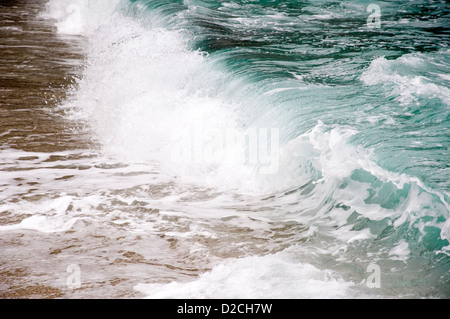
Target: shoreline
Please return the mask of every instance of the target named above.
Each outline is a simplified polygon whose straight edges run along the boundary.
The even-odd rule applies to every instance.
[[[73,133],[71,125],[61,117],[56,109],[57,103],[66,97],[66,91],[79,73],[82,57],[76,39],[64,39],[56,34],[56,30],[51,21],[42,20],[38,17],[47,1],[43,0],[21,1],[5,1],[0,4],[0,31],[3,35],[0,39],[0,57],[2,61],[0,72],[0,95],[2,102],[0,106],[0,145],[27,152],[53,152],[79,148],[81,139]],[[60,298],[66,296],[62,289],[45,284],[34,275],[32,270],[22,266],[19,260],[9,260],[0,257],[0,299],[47,299]],[[10,248],[11,241],[19,243],[25,234],[12,232],[2,235],[1,242],[4,250]],[[0,211],[0,225],[17,223],[17,218],[22,216],[11,215],[6,211]]]

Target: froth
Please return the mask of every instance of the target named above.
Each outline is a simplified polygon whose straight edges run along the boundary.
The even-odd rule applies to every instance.
[[[92,33],[101,25],[110,18],[120,0],[98,0],[94,1],[86,0],[50,0],[46,6],[46,10],[42,13],[42,17],[55,19],[57,28],[60,34],[79,35],[84,35]]]
[[[295,261],[286,251],[278,254],[261,257],[249,257],[230,261],[217,266],[211,271],[200,276],[197,280],[189,282],[174,282],[167,284],[138,284],[135,289],[150,298],[263,298],[350,298],[358,296],[355,289],[355,284],[344,280],[330,270],[321,270],[310,264]]]
[[[113,20],[106,21],[89,36],[89,43],[86,49],[87,65],[83,75],[71,97],[63,106],[73,118],[84,122],[93,134],[93,138],[101,144],[103,153],[127,162],[142,162],[153,161],[159,163],[163,169],[187,182],[194,182],[226,188],[254,187],[259,184],[254,180],[261,161],[248,165],[248,149],[246,142],[255,132],[258,146],[264,148],[264,138],[279,142],[275,138],[279,128],[245,128],[236,119],[241,104],[232,101],[221,88],[225,75],[200,52],[191,50],[187,47],[181,31],[170,30],[117,12]],[[222,143],[227,159],[238,159],[230,161],[213,158],[221,141],[231,135],[226,144]],[[192,153],[187,159],[179,155],[186,149]],[[243,140],[244,143],[230,143],[236,139]],[[88,14],[85,19],[92,19]]]
[[[450,90],[445,86],[435,84],[429,77],[433,75],[429,70],[431,67],[436,66],[436,60],[421,54],[407,54],[395,60],[388,60],[384,57],[380,57],[371,62],[369,67],[361,76],[361,80],[367,85],[387,84],[393,86],[389,93],[395,96],[397,100],[403,104],[408,104],[416,102],[418,97],[438,98],[447,105],[450,105]]]

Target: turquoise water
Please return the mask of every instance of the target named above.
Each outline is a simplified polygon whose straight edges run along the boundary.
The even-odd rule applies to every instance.
[[[37,218],[17,225],[52,233],[73,229],[87,251],[71,252],[89,265],[101,264],[119,252],[138,268],[118,268],[120,263],[105,265],[102,272],[121,274],[134,284],[133,289],[147,297],[250,298],[448,298],[450,294],[450,161],[450,7],[446,1],[345,1],[212,1],[180,0],[52,1],[48,3],[46,15],[54,20],[59,34],[80,37],[85,55],[83,72],[60,106],[66,116],[96,143],[85,158],[66,154],[66,159],[84,171],[73,169],[66,181],[45,183],[52,211],[46,202],[21,207],[22,211],[32,210],[54,222],[50,231]],[[117,230],[127,240],[108,241],[108,250],[88,240],[91,232],[110,237]],[[229,133],[242,142],[219,152]],[[85,266],[87,278],[99,276],[94,266]],[[37,166],[46,155],[35,154]],[[108,226],[108,230],[96,226],[95,221]],[[20,204],[10,202],[11,212]],[[86,228],[77,225],[85,220]]]
[[[129,14],[144,18],[148,15],[169,29],[183,30],[190,49],[207,52],[211,61],[227,70],[227,81],[243,81],[239,89],[229,93],[231,99],[252,96],[252,101],[242,111],[242,124],[252,124],[254,111],[269,117],[272,125],[283,127],[283,138],[289,140],[309,130],[320,120],[330,125],[346,125],[359,131],[352,142],[375,151],[374,159],[383,167],[391,171],[418,177],[429,186],[445,191],[449,190],[448,154],[449,138],[449,92],[448,85],[449,5],[443,2],[412,1],[407,6],[391,1],[377,3],[383,8],[380,28],[369,28],[366,23],[370,14],[365,10],[370,1],[352,1],[348,3],[325,1],[245,1],[222,2],[211,1],[133,1]],[[279,87],[288,90],[264,96],[268,92]],[[149,11],[142,12],[142,3]]]

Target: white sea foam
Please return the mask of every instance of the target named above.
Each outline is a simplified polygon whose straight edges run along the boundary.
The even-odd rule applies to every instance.
[[[421,54],[407,54],[395,60],[388,60],[384,57],[380,57],[371,62],[369,67],[361,76],[361,80],[367,85],[388,84],[393,85],[392,89],[389,93],[394,95],[398,101],[404,104],[409,104],[415,102],[418,97],[426,97],[431,98],[436,97],[446,104],[450,106],[450,90],[446,87],[435,84],[430,79],[423,75],[427,70],[427,66],[433,61]]]
[[[253,189],[259,186],[257,173],[277,171],[278,157],[275,147],[278,142],[274,135],[280,128],[258,127],[242,129],[236,120],[238,105],[216,87],[215,83],[221,83],[221,73],[217,71],[217,66],[206,63],[203,53],[188,50],[180,33],[149,25],[117,13],[113,21],[95,18],[94,14],[83,16],[87,24],[93,19],[104,24],[96,25],[96,32],[89,35],[90,44],[87,50],[88,65],[70,101],[63,106],[72,112],[74,118],[85,120],[93,131],[95,139],[100,142],[104,153],[128,161],[156,161],[169,173],[177,176],[186,182],[196,182],[221,188],[244,188]],[[270,138],[272,157],[263,160],[261,138]],[[233,139],[244,140],[244,143],[230,143],[228,138],[225,145],[220,139],[231,135]],[[252,132],[260,132],[256,141],[252,139],[254,145],[249,146],[245,139],[251,139]],[[250,153],[255,148],[258,157],[252,160]],[[223,158],[214,158],[221,150],[226,153]],[[57,9],[54,16],[60,17]],[[261,136],[265,131],[267,136]]]
[[[52,0],[47,3],[45,11],[41,15],[41,17],[55,19],[58,32],[62,34],[77,35],[86,35],[95,31],[95,30],[109,19],[120,1],[121,0],[98,0],[94,1],[86,0]]]
[[[390,259],[395,260],[399,260],[403,261],[407,260],[410,253],[409,245],[408,244],[405,240],[401,240],[398,244],[389,251],[389,256],[393,257]]]
[[[189,282],[174,282],[167,284],[139,284],[135,286],[136,290],[146,295],[147,298],[213,298],[233,299],[250,298],[267,298],[271,299],[286,298],[364,298],[364,294],[359,294],[354,288],[358,286],[352,282],[345,281],[332,271],[319,269],[310,264],[304,263],[294,259],[286,251],[273,255],[269,255],[262,257],[249,257],[226,262],[215,267],[212,271],[203,274],[196,280]]]
[[[45,233],[61,232],[69,230],[75,223],[78,220],[74,218],[73,219],[65,220],[61,218],[50,218],[46,216],[39,215],[35,215],[21,221],[20,224],[0,226],[0,231],[23,230],[35,230],[40,232]]]
[[[384,219],[392,219],[396,228],[406,222],[411,226],[424,216],[442,215],[447,217],[450,211],[449,206],[443,194],[424,185],[418,178],[391,172],[380,167],[373,161],[371,151],[351,145],[349,139],[357,133],[354,129],[342,126],[328,126],[320,121],[311,131],[290,142],[284,151],[289,150],[287,158],[298,164],[304,156],[310,160],[312,165],[321,172],[322,176],[320,180],[315,181],[316,187],[315,191],[303,200],[308,202],[311,197],[316,202],[324,203],[327,197],[333,197],[352,209],[345,211],[332,209],[328,214],[331,219],[331,225],[345,226],[350,215],[354,210],[373,221],[380,221]],[[370,183],[349,178],[357,170],[364,171],[385,184],[393,184],[397,190],[403,189],[408,184],[410,188],[407,197],[392,208],[383,208],[377,203],[370,204],[365,201],[370,197],[368,192],[379,192]],[[366,229],[356,233],[344,228],[336,230],[334,235],[344,243],[362,239],[368,239],[374,237]],[[308,170],[303,167],[294,175],[298,177],[297,181],[306,180],[312,177],[305,174]],[[442,223],[435,220],[431,223],[442,230],[441,236],[445,236],[445,228]],[[291,168],[286,174],[292,174],[295,170]],[[282,166],[289,167],[289,165],[282,161]],[[436,202],[436,197],[440,198],[440,202]],[[414,226],[420,228],[420,222]],[[345,182],[346,187],[339,187]],[[318,213],[316,218],[322,215]]]

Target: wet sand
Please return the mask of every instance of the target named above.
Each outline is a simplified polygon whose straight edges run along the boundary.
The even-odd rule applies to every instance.
[[[80,135],[74,134],[72,124],[64,120],[60,111],[55,110],[55,105],[64,98],[68,87],[74,83],[75,78],[82,68],[82,53],[80,45],[83,39],[57,36],[55,28],[50,21],[39,18],[39,13],[43,10],[46,0],[8,0],[0,2],[0,141],[0,145],[6,144],[14,148],[29,151],[57,151],[82,147]]]
[[[80,46],[82,39],[57,36],[53,22],[39,18],[39,14],[44,8],[45,0],[5,0],[0,3],[0,145],[19,150],[41,152],[52,152],[83,147],[83,137],[75,134],[73,124],[66,121],[61,111],[56,108],[59,102],[66,97],[67,88],[73,84],[82,67],[82,54]],[[33,279],[29,270],[20,267],[20,260],[8,260],[0,255],[0,298],[59,298],[65,296],[61,289],[42,284],[35,278]],[[11,240],[15,241],[19,251],[21,239],[26,235],[17,233],[17,234],[2,235],[2,245],[5,250],[5,244]],[[0,209],[0,224],[10,224],[20,221]]]

